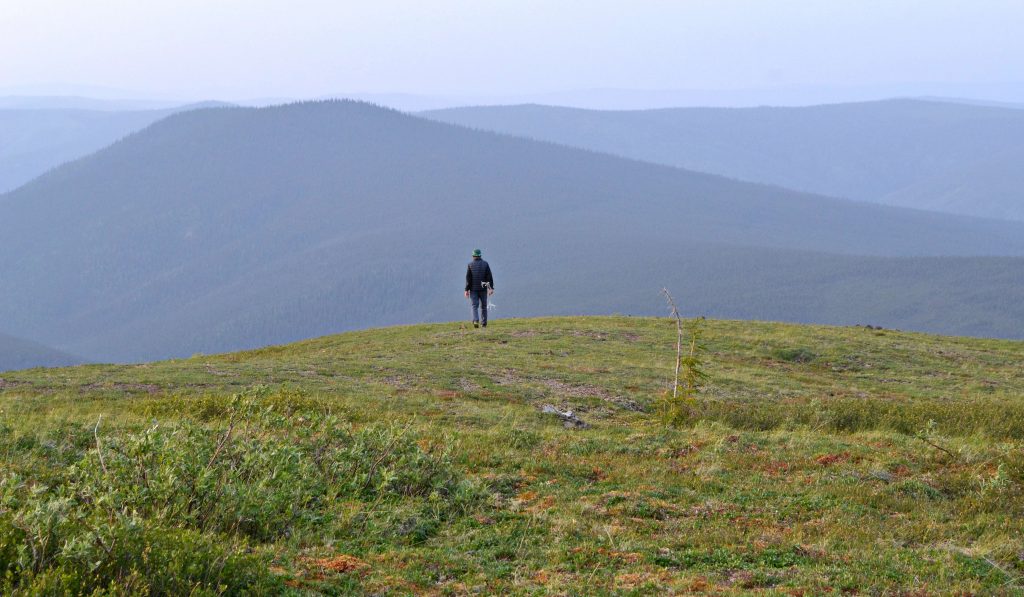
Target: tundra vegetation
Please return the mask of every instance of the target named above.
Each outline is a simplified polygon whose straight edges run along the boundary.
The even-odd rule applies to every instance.
[[[694,395],[692,417],[668,427],[657,416],[658,400],[671,386],[677,336],[676,321],[663,318],[598,317],[501,320],[485,333],[442,324],[368,330],[246,352],[127,366],[97,365],[3,373],[0,388],[0,594],[464,594],[655,594],[712,591],[719,594],[961,593],[1014,594],[1024,590],[1024,344],[1020,342],[933,336],[863,327],[829,327],[715,320],[705,321],[703,368],[713,381]],[[559,418],[540,411],[544,403],[572,411],[590,426],[568,430]]]

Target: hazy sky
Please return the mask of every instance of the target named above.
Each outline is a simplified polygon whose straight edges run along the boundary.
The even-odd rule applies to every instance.
[[[196,98],[313,97],[342,92],[404,92],[426,94],[512,94],[591,88],[672,89],[722,89],[817,86],[872,86],[911,82],[973,84],[1024,81],[1024,0],[594,0],[585,2],[549,0],[287,0],[0,0],[0,90],[64,84],[118,88],[146,94]]]

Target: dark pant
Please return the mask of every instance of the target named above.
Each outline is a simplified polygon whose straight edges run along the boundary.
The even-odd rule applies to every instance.
[[[472,317],[474,322],[481,321],[485,326],[487,323],[487,299],[488,299],[486,290],[481,290],[477,291],[471,291],[470,295],[472,306]]]

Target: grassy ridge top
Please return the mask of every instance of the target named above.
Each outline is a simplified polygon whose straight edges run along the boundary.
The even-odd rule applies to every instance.
[[[456,324],[405,326],[361,331],[250,351],[128,366],[100,365],[4,373],[2,389],[5,394],[44,398],[51,405],[83,395],[95,398],[139,394],[233,392],[259,384],[388,401],[387,407],[403,408],[389,399],[399,395],[423,405],[438,397],[455,404],[497,403],[527,405],[540,402],[597,410],[600,416],[623,416],[631,410],[648,408],[670,384],[675,329],[661,318],[583,317],[504,320],[483,334]],[[951,435],[1024,436],[1024,422],[1006,417],[1019,408],[1015,399],[1024,395],[1024,342],[950,337],[877,329],[713,320],[708,327],[709,370],[714,382],[705,394],[704,415],[741,428],[768,429],[787,424],[812,422],[803,418],[812,412],[849,413],[852,419],[828,423],[836,430],[891,429],[911,433],[933,418]],[[863,412],[846,409],[870,404]]]
[[[710,387],[701,398],[693,426],[667,431],[649,414],[654,401],[670,384],[675,329],[665,318],[590,317],[501,320],[485,331],[444,324],[368,330],[253,351],[131,366],[91,366],[5,373],[0,384],[0,457],[13,472],[63,483],[61,467],[83,457],[82,471],[96,455],[93,426],[102,414],[101,440],[124,446],[156,420],[164,427],[225,438],[242,427],[229,407],[232,395],[265,384],[260,404],[287,413],[328,412],[356,434],[387,429],[377,445],[357,434],[338,441],[370,446],[367,467],[349,451],[337,457],[372,480],[397,444],[408,448],[396,469],[419,471],[397,486],[370,483],[301,502],[315,513],[316,524],[287,519],[288,534],[222,523],[235,514],[219,510],[172,525],[155,513],[143,521],[154,528],[182,526],[226,550],[236,549],[268,577],[261,581],[300,593],[381,591],[457,594],[476,589],[491,593],[577,592],[627,594],[702,591],[815,594],[844,591],[1013,591],[1024,568],[1024,369],[1024,342],[932,336],[884,330],[729,321],[708,321]],[[301,462],[304,446],[327,431],[300,435],[314,415],[302,415],[254,434],[253,446],[279,436],[298,446],[292,460]],[[571,431],[538,408],[545,403],[576,412],[592,427]],[[234,586],[243,580],[210,572],[214,581]],[[121,452],[112,449],[103,468],[116,469]],[[0,504],[0,537],[6,512]]]

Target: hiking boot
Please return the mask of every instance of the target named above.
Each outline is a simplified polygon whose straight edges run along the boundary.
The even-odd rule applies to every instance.
[[[474,328],[478,328],[479,326],[479,322],[475,321],[473,321],[473,326]]]

